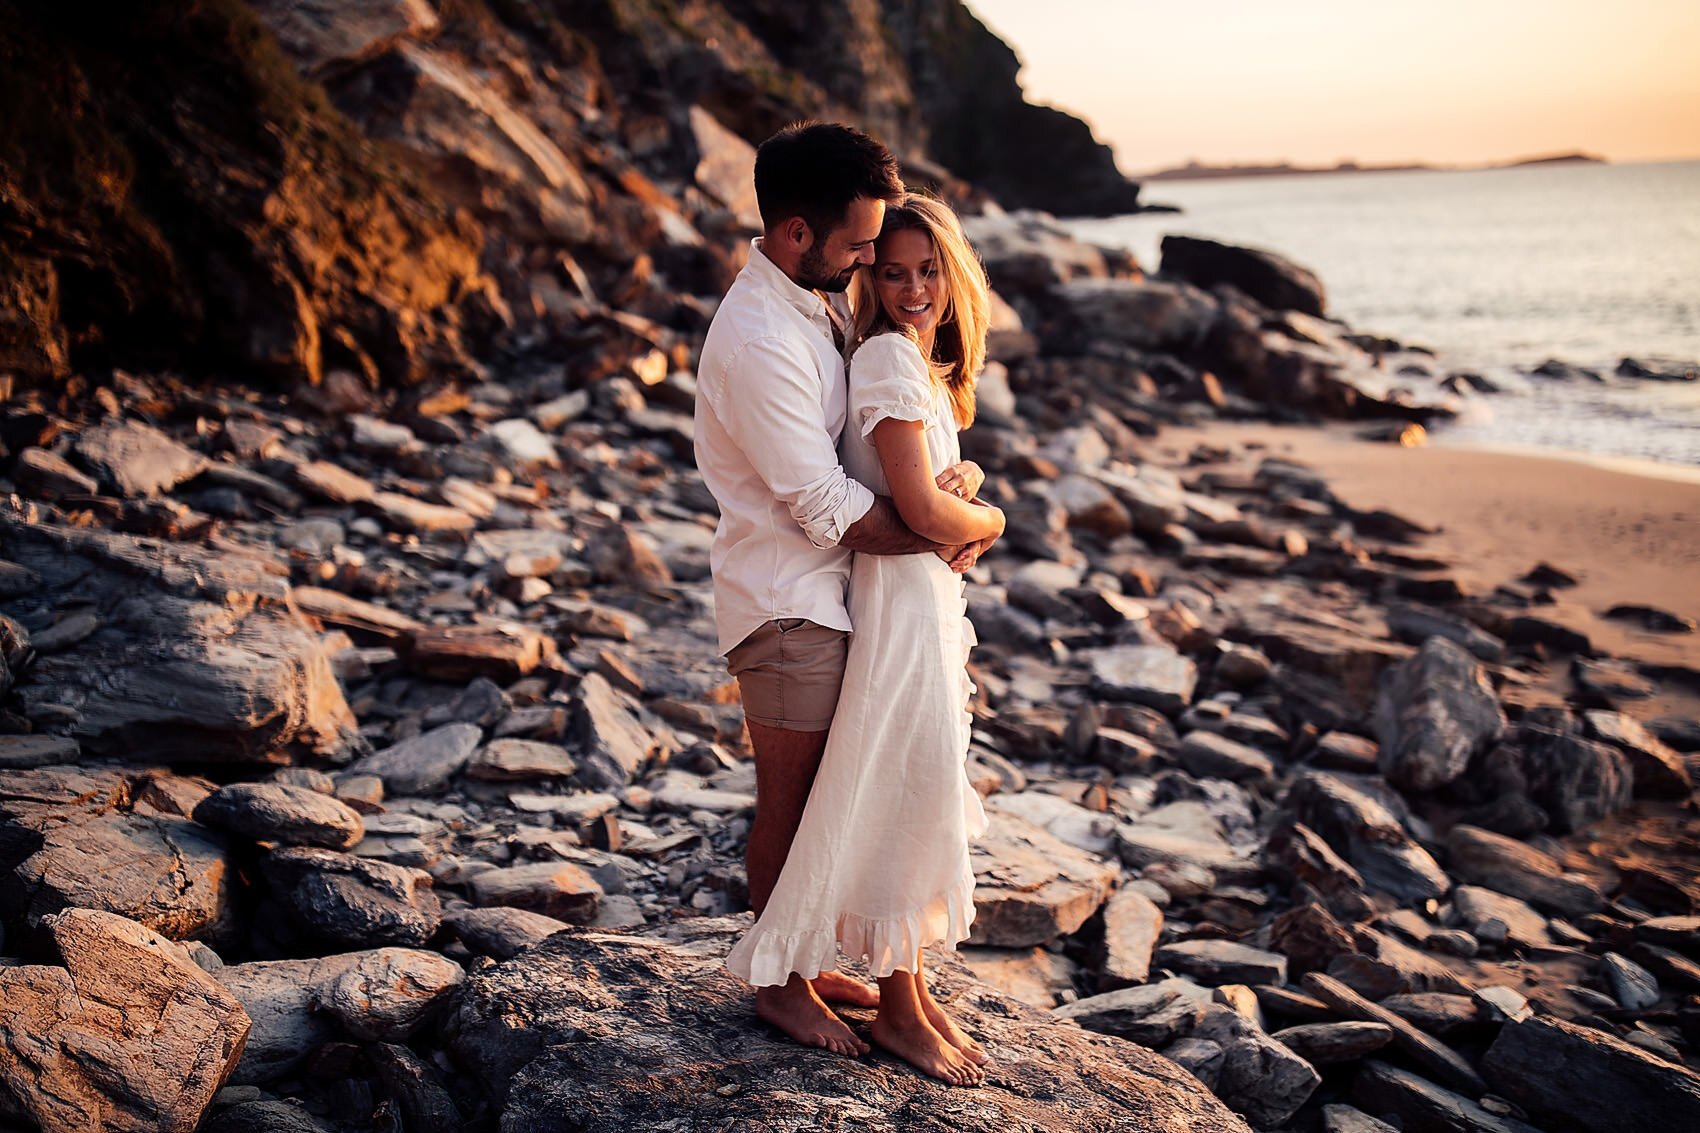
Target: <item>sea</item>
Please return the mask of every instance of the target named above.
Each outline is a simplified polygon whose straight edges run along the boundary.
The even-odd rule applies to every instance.
[[[1650,164],[1543,164],[1487,170],[1334,173],[1146,183],[1144,198],[1184,210],[1068,223],[1085,240],[1129,249],[1149,272],[1160,267],[1160,239],[1173,232],[1268,249],[1313,270],[1327,289],[1329,314],[1361,332],[1377,333],[1433,351],[1433,358],[1397,356],[1389,364],[1428,367],[1437,378],[1462,370],[1481,375],[1502,392],[1459,395],[1460,416],[1431,430],[1434,442],[1700,466],[1700,381],[1654,381],[1617,376],[1621,359],[1662,360],[1667,371],[1700,366],[1700,160]],[[1593,371],[1603,380],[1551,380],[1530,373],[1550,358]],[[1431,380],[1412,371],[1413,385]]]

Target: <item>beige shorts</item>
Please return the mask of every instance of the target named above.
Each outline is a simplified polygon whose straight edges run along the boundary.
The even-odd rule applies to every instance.
[[[804,732],[828,731],[836,708],[846,665],[849,633],[825,627],[799,617],[766,622],[726,654],[729,673],[738,680],[746,719],[774,728]]]

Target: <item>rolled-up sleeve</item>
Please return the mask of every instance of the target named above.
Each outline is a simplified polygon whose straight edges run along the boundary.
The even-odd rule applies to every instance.
[[[728,361],[715,397],[715,411],[732,439],[777,499],[784,503],[812,545],[824,549],[837,546],[849,528],[873,506],[874,493],[848,475],[840,463],[821,402],[820,382],[812,364],[796,347],[777,337],[765,337],[746,343]]]

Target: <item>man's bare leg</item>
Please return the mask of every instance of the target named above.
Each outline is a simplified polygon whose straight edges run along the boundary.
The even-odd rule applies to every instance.
[[[747,840],[746,865],[751,905],[758,918],[767,905],[797,831],[826,743],[828,732],[797,732],[748,721],[757,779],[757,808]],[[784,987],[763,987],[756,990],[757,1015],[800,1043],[846,1054],[866,1053],[869,1048],[830,1010],[810,982],[795,974]],[[826,981],[837,995],[852,981],[839,975],[837,981]]]
[[[986,1073],[931,1025],[924,1009],[915,974],[900,971],[880,980],[881,1005],[870,1032],[876,1043],[886,1050],[904,1059],[926,1074],[952,1085],[973,1086],[982,1083]]]
[[[915,976],[916,988],[924,1012],[930,1024],[971,1062],[978,1066],[985,1066],[991,1059],[982,1045],[964,1032],[934,999],[928,987],[923,967],[918,962]]]

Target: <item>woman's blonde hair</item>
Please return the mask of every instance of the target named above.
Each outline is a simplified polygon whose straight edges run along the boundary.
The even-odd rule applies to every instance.
[[[937,326],[931,363],[933,374],[947,392],[958,427],[966,428],[975,416],[975,387],[985,356],[990,309],[989,282],[985,268],[969,243],[954,210],[936,199],[909,193],[886,209],[880,240],[896,231],[915,230],[925,232],[931,239],[944,285],[944,307]],[[876,334],[896,331],[916,338],[914,329],[891,321],[878,297],[871,268],[863,268],[853,278],[850,298],[853,314],[852,349]]]

